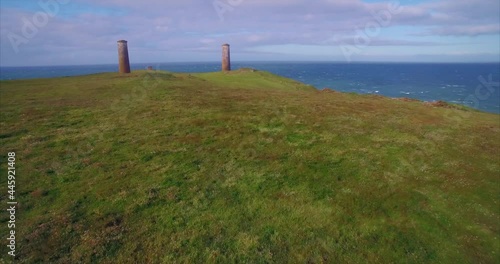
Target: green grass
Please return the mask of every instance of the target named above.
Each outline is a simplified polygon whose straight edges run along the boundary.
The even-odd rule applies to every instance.
[[[496,263],[500,261],[499,180],[500,116],[462,108],[440,108],[418,102],[405,102],[383,97],[318,91],[311,87],[261,71],[242,70],[229,73],[180,74],[140,71],[127,75],[109,73],[75,77],[0,82],[0,169],[6,175],[7,152],[17,153],[17,197],[19,204],[17,228],[18,262],[23,263],[389,263]],[[7,215],[3,213],[0,220],[2,238],[7,237]],[[6,200],[6,177],[2,177],[2,201]],[[6,247],[2,246],[2,259],[9,261]]]

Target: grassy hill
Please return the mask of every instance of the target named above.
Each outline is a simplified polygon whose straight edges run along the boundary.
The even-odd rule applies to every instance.
[[[75,77],[0,82],[0,161],[2,201],[7,199],[7,152],[16,151],[17,215],[17,260],[21,263],[330,263],[497,263],[500,259],[500,182],[500,116],[454,106],[437,107],[419,102],[390,99],[385,97],[323,91],[265,72],[250,70],[241,70],[227,73],[181,74],[139,71],[128,75],[109,73]],[[9,262],[6,245],[8,214],[1,213],[2,258]]]

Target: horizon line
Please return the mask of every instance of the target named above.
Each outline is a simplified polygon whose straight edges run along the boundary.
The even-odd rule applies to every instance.
[[[262,60],[247,60],[243,61],[232,61],[232,64],[249,63],[321,63],[344,64],[500,64],[500,61],[462,61],[458,62],[442,61],[428,61],[430,62],[422,61],[354,61],[350,62],[342,61],[329,61],[321,60],[317,61],[313,60],[268,60],[270,61]],[[118,67],[118,63],[101,63],[97,64],[65,64],[43,65],[1,65],[0,63],[0,68],[14,68],[37,67],[60,67],[83,66],[106,66],[115,65]],[[132,67],[134,65],[139,65],[152,64],[149,66],[153,66],[156,64],[181,64],[183,63],[188,64],[193,63],[202,64],[202,63],[219,64],[222,62],[218,61],[171,61],[169,62],[144,62],[130,63]]]

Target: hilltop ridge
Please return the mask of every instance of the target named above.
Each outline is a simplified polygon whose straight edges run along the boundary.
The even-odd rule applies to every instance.
[[[325,91],[263,71],[244,69],[238,71],[194,74],[154,71],[137,71],[130,74],[106,73],[64,78],[0,81],[0,171],[6,171],[7,152],[16,152],[18,171],[16,175],[20,222],[16,230],[18,239],[18,261],[22,263],[46,262],[55,263],[99,262],[104,263],[175,263],[180,262],[213,263],[241,262],[258,263],[308,262],[315,263],[387,263],[392,262],[423,263],[497,262],[500,257],[498,194],[500,131],[499,115],[481,112],[464,107],[438,107],[415,101],[396,100],[380,96]],[[7,237],[6,229],[1,228],[0,237]],[[1,224],[5,226],[8,219],[3,214]]]

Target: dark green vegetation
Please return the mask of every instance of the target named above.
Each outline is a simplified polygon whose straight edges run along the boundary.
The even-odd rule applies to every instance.
[[[242,70],[229,73],[191,74],[172,74],[164,72],[136,72],[130,75],[104,74],[65,78],[0,82],[2,202],[6,199],[6,158],[9,151],[17,152],[18,252],[20,263],[149,263],[496,263],[500,259],[499,182],[500,116],[471,110],[441,107],[380,97],[322,91],[261,71]],[[5,243],[7,214],[1,213],[2,257],[7,260]]]

